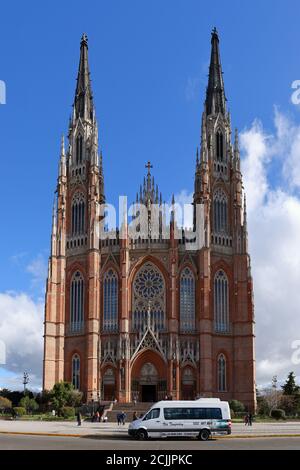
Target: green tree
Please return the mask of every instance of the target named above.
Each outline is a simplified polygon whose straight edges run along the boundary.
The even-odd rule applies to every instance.
[[[80,405],[82,400],[82,396],[81,392],[76,391],[71,383],[62,381],[55,384],[51,392],[51,403],[54,408],[57,412],[60,417],[63,413],[63,408],[66,406],[71,406],[71,407]]]
[[[245,411],[245,407],[243,403],[238,400],[232,399],[234,400],[230,400],[229,403],[230,409],[234,411],[235,412],[241,412]]]
[[[10,400],[11,401],[13,406],[17,406],[24,395],[24,393],[19,391],[12,391],[8,389],[5,388],[0,391],[0,396],[1,396]],[[27,390],[26,393],[30,398],[33,398],[33,393]]]
[[[19,405],[19,407],[21,407],[25,408],[27,413],[32,413],[33,411],[37,411],[39,408],[39,406],[35,399],[31,398],[27,395],[21,399]]]
[[[284,385],[282,386],[283,394],[291,396],[299,393],[300,392],[300,388],[296,383],[296,377],[294,373],[295,372],[290,372]]]

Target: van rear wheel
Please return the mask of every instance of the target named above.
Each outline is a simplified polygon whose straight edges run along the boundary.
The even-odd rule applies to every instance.
[[[148,435],[146,430],[142,429],[141,429],[139,430],[138,430],[136,435],[138,440],[146,440],[148,439]]]
[[[207,429],[202,429],[199,434],[198,437],[199,440],[203,441],[207,441],[209,439],[210,435],[210,431]]]

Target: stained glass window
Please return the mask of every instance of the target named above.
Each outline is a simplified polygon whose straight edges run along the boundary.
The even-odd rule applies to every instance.
[[[103,289],[103,331],[118,331],[118,281],[117,274],[110,268],[105,274],[104,278]]]
[[[76,193],[72,201],[72,236],[83,234],[85,231],[85,199],[83,194],[81,193]]]
[[[180,282],[180,331],[185,332],[194,331],[195,327],[195,281],[194,276],[192,272],[189,268],[185,268],[181,273]]]
[[[155,331],[162,331],[165,327],[165,284],[164,279],[161,273],[153,263],[147,261],[140,269],[137,273],[133,282],[133,307],[132,328],[136,331],[145,331],[145,330],[149,321],[151,328]],[[150,314],[150,318],[148,318],[148,310]]]
[[[213,199],[213,208],[214,232],[216,233],[227,232],[228,221],[227,210],[227,197],[223,190],[217,189],[214,194]]]
[[[75,389],[80,389],[80,358],[78,354],[75,354],[72,358],[72,383]]]
[[[79,332],[83,329],[84,321],[84,280],[80,272],[78,270],[74,275],[71,282],[71,290],[70,295],[71,293],[70,304],[70,326],[72,332]]]
[[[214,312],[215,330],[218,332],[229,332],[229,301],[228,282],[227,275],[221,270],[216,273],[214,281]]]
[[[221,353],[218,357],[217,365],[218,369],[218,391],[222,392],[226,391],[227,386],[226,381],[226,360],[224,355],[222,354]]]

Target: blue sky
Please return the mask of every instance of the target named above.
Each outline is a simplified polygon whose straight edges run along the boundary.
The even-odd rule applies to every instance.
[[[0,251],[0,292],[25,292],[38,302],[42,295],[45,260],[48,256],[53,195],[56,183],[60,137],[67,129],[74,94],[79,54],[80,37],[84,31],[88,34],[91,77],[100,131],[100,146],[103,151],[106,195],[109,202],[115,202],[118,194],[126,194],[133,199],[145,172],[144,164],[149,160],[154,164],[153,172],[165,199],[184,190],[192,192],[196,147],[199,143],[200,125],[210,54],[210,32],[215,25],[219,32],[226,93],[232,116],[232,125],[242,130],[250,128],[255,119],[261,119],[266,133],[274,132],[273,105],[299,121],[299,111],[290,101],[292,82],[300,77],[300,60],[297,46],[300,42],[299,2],[270,0],[238,1],[160,0],[90,1],[84,6],[82,1],[29,2],[4,2],[1,7],[0,56],[0,79],[5,81],[7,89],[7,105],[0,105],[0,148],[2,177],[0,187],[1,214]],[[277,184],[278,160],[268,178],[270,187]]]

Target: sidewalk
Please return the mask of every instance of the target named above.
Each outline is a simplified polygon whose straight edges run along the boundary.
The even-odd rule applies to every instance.
[[[76,437],[87,436],[97,436],[105,438],[127,438],[127,432],[128,424],[119,426],[115,423],[100,423],[82,422],[82,426],[78,427],[76,422],[54,422],[32,421],[8,421],[0,420],[0,433],[16,433],[27,434],[72,436]],[[232,435],[227,437],[260,437],[283,436],[300,436],[300,422],[280,422],[278,423],[254,423],[252,427],[246,426],[241,423],[233,423],[232,428]]]

